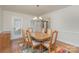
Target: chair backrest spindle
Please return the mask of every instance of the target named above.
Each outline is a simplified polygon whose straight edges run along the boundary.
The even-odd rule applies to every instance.
[[[56,43],[56,42],[58,35],[58,31],[54,31],[52,34],[52,43]]]

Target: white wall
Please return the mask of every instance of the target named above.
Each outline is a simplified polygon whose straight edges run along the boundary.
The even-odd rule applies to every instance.
[[[19,13],[8,11],[3,10],[3,31],[11,31],[11,33],[13,28],[12,27],[12,21],[13,17],[20,17],[22,20],[23,21],[22,26],[24,28],[26,28],[30,26],[30,22],[34,16],[29,15],[25,14]],[[18,37],[13,35],[11,38],[14,39],[18,38]]]
[[[1,7],[0,9],[0,33],[1,31]]]
[[[71,44],[79,47],[79,6],[69,6],[69,7],[53,12],[52,12],[41,16],[44,16],[42,17],[49,16],[51,17],[51,24],[52,22],[51,27],[57,29],[59,31],[59,35],[58,40]]]
[[[2,9],[0,7],[0,32],[2,32]]]
[[[0,10],[0,33],[1,31],[1,8]]]
[[[17,16],[18,17],[22,18],[23,22],[23,25],[22,23],[23,27],[28,27],[30,25],[26,24],[30,22],[28,21],[31,21],[34,16],[24,14],[12,12],[8,11],[4,11],[3,14],[3,31],[11,31],[12,29],[12,21],[13,17]]]

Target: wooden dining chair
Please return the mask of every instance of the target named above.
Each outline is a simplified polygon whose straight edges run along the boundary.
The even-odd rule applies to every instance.
[[[48,52],[52,52],[51,51],[53,48],[56,53],[56,43],[58,35],[58,31],[53,31],[52,36],[49,41],[45,41],[43,44],[47,49],[48,47]]]
[[[21,31],[22,35],[22,37],[20,38],[18,38],[17,44],[20,50],[22,51],[28,44],[27,45],[28,40],[26,40],[27,35],[25,35],[26,33],[27,32],[23,29],[21,29],[22,33]]]
[[[28,36],[28,30],[23,29],[22,31],[23,41],[24,39],[24,44],[28,46],[29,41]]]
[[[31,47],[32,42],[31,35],[33,31],[33,29],[32,28],[28,28],[28,34],[27,32],[29,42],[28,43]]]
[[[33,30],[31,29],[33,28],[28,28],[26,32],[25,30],[23,34],[25,41],[26,39],[26,43],[28,46],[32,46],[32,50],[33,49],[38,45],[40,44],[34,40],[32,40],[31,35]]]

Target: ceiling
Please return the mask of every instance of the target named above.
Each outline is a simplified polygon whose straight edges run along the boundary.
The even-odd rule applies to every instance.
[[[37,5],[39,6],[35,5],[0,5],[0,7],[4,10],[12,11],[22,13],[28,14],[36,16],[44,15],[43,14],[55,11],[69,6],[70,5]]]

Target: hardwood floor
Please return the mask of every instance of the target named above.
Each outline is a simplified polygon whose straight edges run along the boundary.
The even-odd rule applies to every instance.
[[[21,41],[19,40],[14,40],[16,41],[12,41],[11,47],[7,48],[6,49],[1,52],[3,53],[20,53],[21,49],[18,47],[17,42],[17,41]],[[58,41],[57,42],[57,46],[60,47],[68,49],[71,53],[79,53],[79,47],[71,46],[73,45],[68,44]]]
[[[76,47],[74,46],[63,42],[57,41],[57,45],[64,48],[68,49],[68,50],[72,52],[70,53],[79,53],[79,47]]]

